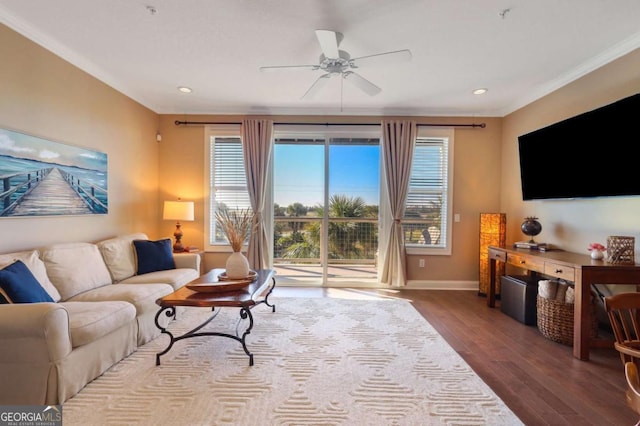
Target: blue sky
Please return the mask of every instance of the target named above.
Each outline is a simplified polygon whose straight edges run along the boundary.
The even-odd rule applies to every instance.
[[[309,145],[275,144],[275,159],[274,175],[275,183],[275,203],[285,207],[295,202],[299,202],[307,206],[314,206],[323,202],[324,173],[324,145]],[[367,204],[379,205],[379,146],[359,145],[331,145],[329,167],[329,188],[330,194],[342,194],[362,197]]]

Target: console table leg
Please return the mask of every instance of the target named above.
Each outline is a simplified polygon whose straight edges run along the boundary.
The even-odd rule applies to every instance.
[[[487,305],[492,308],[495,307],[496,293],[496,260],[491,257],[489,261],[490,263],[490,272],[489,289],[487,299]]]
[[[591,283],[588,277],[584,277],[581,271],[577,271],[575,282],[574,321],[574,328],[573,351],[574,357],[585,361],[589,360],[589,351],[591,336],[591,314],[590,310],[591,294]]]

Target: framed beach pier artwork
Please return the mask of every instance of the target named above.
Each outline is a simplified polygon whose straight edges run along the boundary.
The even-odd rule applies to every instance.
[[[20,217],[104,214],[108,213],[107,170],[107,155],[104,153],[64,144],[17,132],[0,128],[0,217]]]

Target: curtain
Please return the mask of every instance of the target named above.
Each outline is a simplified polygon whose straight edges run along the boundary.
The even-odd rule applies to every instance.
[[[404,215],[406,199],[409,185],[413,152],[417,131],[416,121],[406,121],[382,120],[382,143],[383,185],[387,195],[380,202],[388,204],[382,207],[391,214],[383,218],[381,232],[385,233],[381,239],[380,253],[382,262],[381,266],[380,279],[382,283],[397,287],[406,285],[406,255],[402,225],[401,221]]]
[[[268,171],[273,150],[273,121],[269,120],[248,119],[242,121],[241,132],[241,137],[244,155],[244,163],[247,176],[247,184],[250,202],[253,212],[252,228],[250,233],[247,258],[252,269],[256,270],[268,267],[269,258],[268,251],[269,246],[265,211]]]

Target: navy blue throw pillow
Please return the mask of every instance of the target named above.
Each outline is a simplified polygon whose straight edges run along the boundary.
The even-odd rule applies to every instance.
[[[26,303],[49,302],[54,302],[50,295],[44,289],[33,275],[26,265],[22,261],[18,260],[0,271],[0,285],[9,302],[14,303]]]
[[[141,274],[158,271],[175,269],[175,263],[173,257],[171,239],[157,240],[159,241],[139,240],[134,240],[133,243],[136,251],[137,263],[137,274]]]

